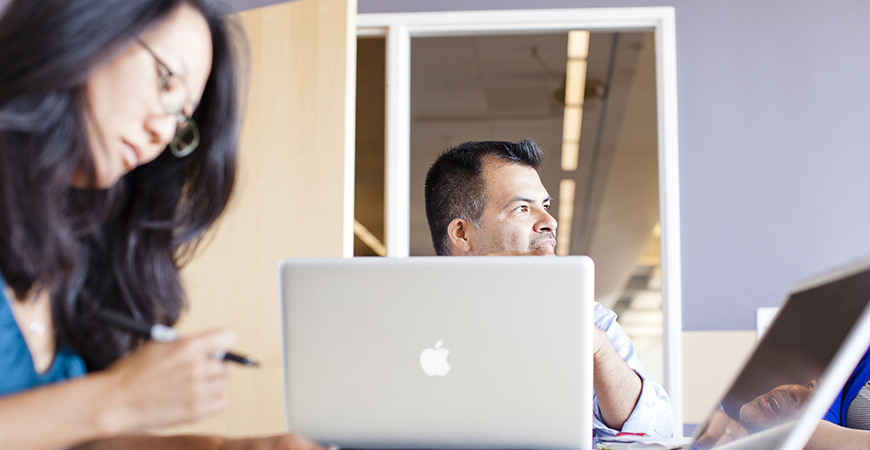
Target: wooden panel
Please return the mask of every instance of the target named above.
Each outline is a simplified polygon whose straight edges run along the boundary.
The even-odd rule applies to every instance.
[[[283,257],[339,257],[343,255],[346,137],[353,132],[353,113],[347,114],[347,105],[353,106],[353,84],[348,82],[355,73],[355,0],[301,0],[240,13],[249,38],[251,63],[249,97],[240,150],[240,177],[235,197],[213,236],[183,273],[191,304],[178,329],[187,334],[218,327],[228,327],[239,333],[238,351],[262,361],[259,369],[233,367],[228,387],[230,410],[197,424],[175,428],[171,432],[215,433],[233,436],[269,434],[284,432],[283,388],[277,264]]]
[[[684,389],[684,424],[697,424],[703,422],[731,384],[746,361],[756,344],[756,331],[685,331],[683,335],[683,355],[684,367],[683,371]]]

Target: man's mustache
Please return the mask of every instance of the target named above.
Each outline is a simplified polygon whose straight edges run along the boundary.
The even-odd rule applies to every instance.
[[[540,233],[531,241],[529,248],[532,249],[536,247],[540,241],[545,240],[556,240],[556,236],[554,232],[549,231],[547,232]]]

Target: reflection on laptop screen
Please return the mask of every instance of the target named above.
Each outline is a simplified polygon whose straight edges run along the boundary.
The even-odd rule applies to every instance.
[[[694,448],[703,449],[724,447],[735,448],[750,447],[734,445],[742,441],[752,442],[752,448],[776,448],[789,437],[790,431],[816,393],[839,351],[857,326],[866,326],[863,314],[870,298],[870,266],[865,262],[795,287],[748,361],[720,403],[697,433]],[[839,392],[845,379],[833,380],[839,385],[832,392]],[[846,358],[855,362],[862,352],[858,355]],[[756,434],[769,434],[763,441]],[[834,398],[829,398],[825,410]],[[846,373],[854,368],[853,362]]]

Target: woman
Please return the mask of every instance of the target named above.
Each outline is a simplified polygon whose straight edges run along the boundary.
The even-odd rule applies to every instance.
[[[0,17],[0,275],[0,424],[0,440],[4,448],[64,448],[80,445],[111,448],[301,448],[313,444],[295,436],[238,441],[217,438],[136,436],[142,430],[197,420],[225,409],[226,364],[212,356],[231,347],[236,339],[229,331],[216,331],[169,343],[143,342],[125,332],[105,326],[95,318],[101,310],[116,310],[143,322],[173,324],[185,303],[178,269],[225,208],[233,188],[239,119],[235,29],[218,5],[208,0],[13,0]]]

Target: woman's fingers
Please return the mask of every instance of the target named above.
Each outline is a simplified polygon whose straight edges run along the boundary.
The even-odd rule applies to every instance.
[[[217,330],[186,338],[193,351],[199,351],[205,354],[220,354],[224,353],[236,344],[237,338],[234,332],[227,330]]]
[[[118,390],[117,407],[129,419],[124,431],[137,431],[143,429],[177,424],[200,419],[224,410],[227,406],[226,391],[227,364],[219,357],[236,343],[235,333],[219,330],[170,342],[150,342],[110,367],[107,371],[115,381]]]
[[[292,433],[270,437],[237,439],[229,439],[221,446],[221,450],[326,450],[325,448],[302,436]]]

